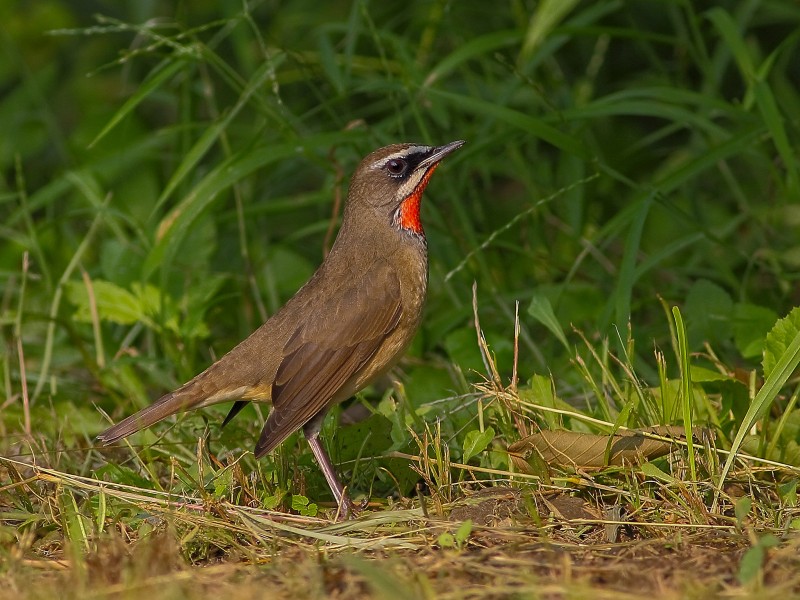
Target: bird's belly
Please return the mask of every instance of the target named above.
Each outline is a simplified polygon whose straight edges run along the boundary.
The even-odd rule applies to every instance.
[[[400,360],[412,341],[420,319],[417,317],[414,323],[399,327],[393,334],[387,337],[374,356],[373,360],[368,361],[366,365],[337,392],[331,404],[336,404],[349,398],[388,372]]]

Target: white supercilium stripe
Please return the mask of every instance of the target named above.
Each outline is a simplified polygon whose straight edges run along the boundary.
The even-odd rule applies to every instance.
[[[422,154],[430,152],[433,148],[430,146],[412,146],[392,154],[373,164],[372,169],[382,169],[390,160],[397,159],[405,159],[409,156],[415,154]]]

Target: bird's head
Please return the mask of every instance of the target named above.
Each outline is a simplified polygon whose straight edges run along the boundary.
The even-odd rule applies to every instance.
[[[422,194],[433,172],[443,158],[462,146],[465,142],[460,140],[441,146],[431,146],[409,143],[391,145],[374,151],[364,158],[352,177],[348,205],[345,210],[344,218],[388,219],[388,223],[397,230],[413,236],[424,238],[420,215],[420,205]]]

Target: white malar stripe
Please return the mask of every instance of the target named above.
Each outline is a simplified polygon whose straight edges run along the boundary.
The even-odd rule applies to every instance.
[[[397,197],[402,199],[408,197],[415,190],[427,171],[427,169],[420,169],[411,173],[409,177],[399,188]]]

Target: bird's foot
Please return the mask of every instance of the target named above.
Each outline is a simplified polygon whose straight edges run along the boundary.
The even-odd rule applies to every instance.
[[[362,508],[355,505],[349,497],[349,495],[345,494],[340,498],[334,518],[335,521],[340,522],[355,518],[359,515],[358,514]]]

